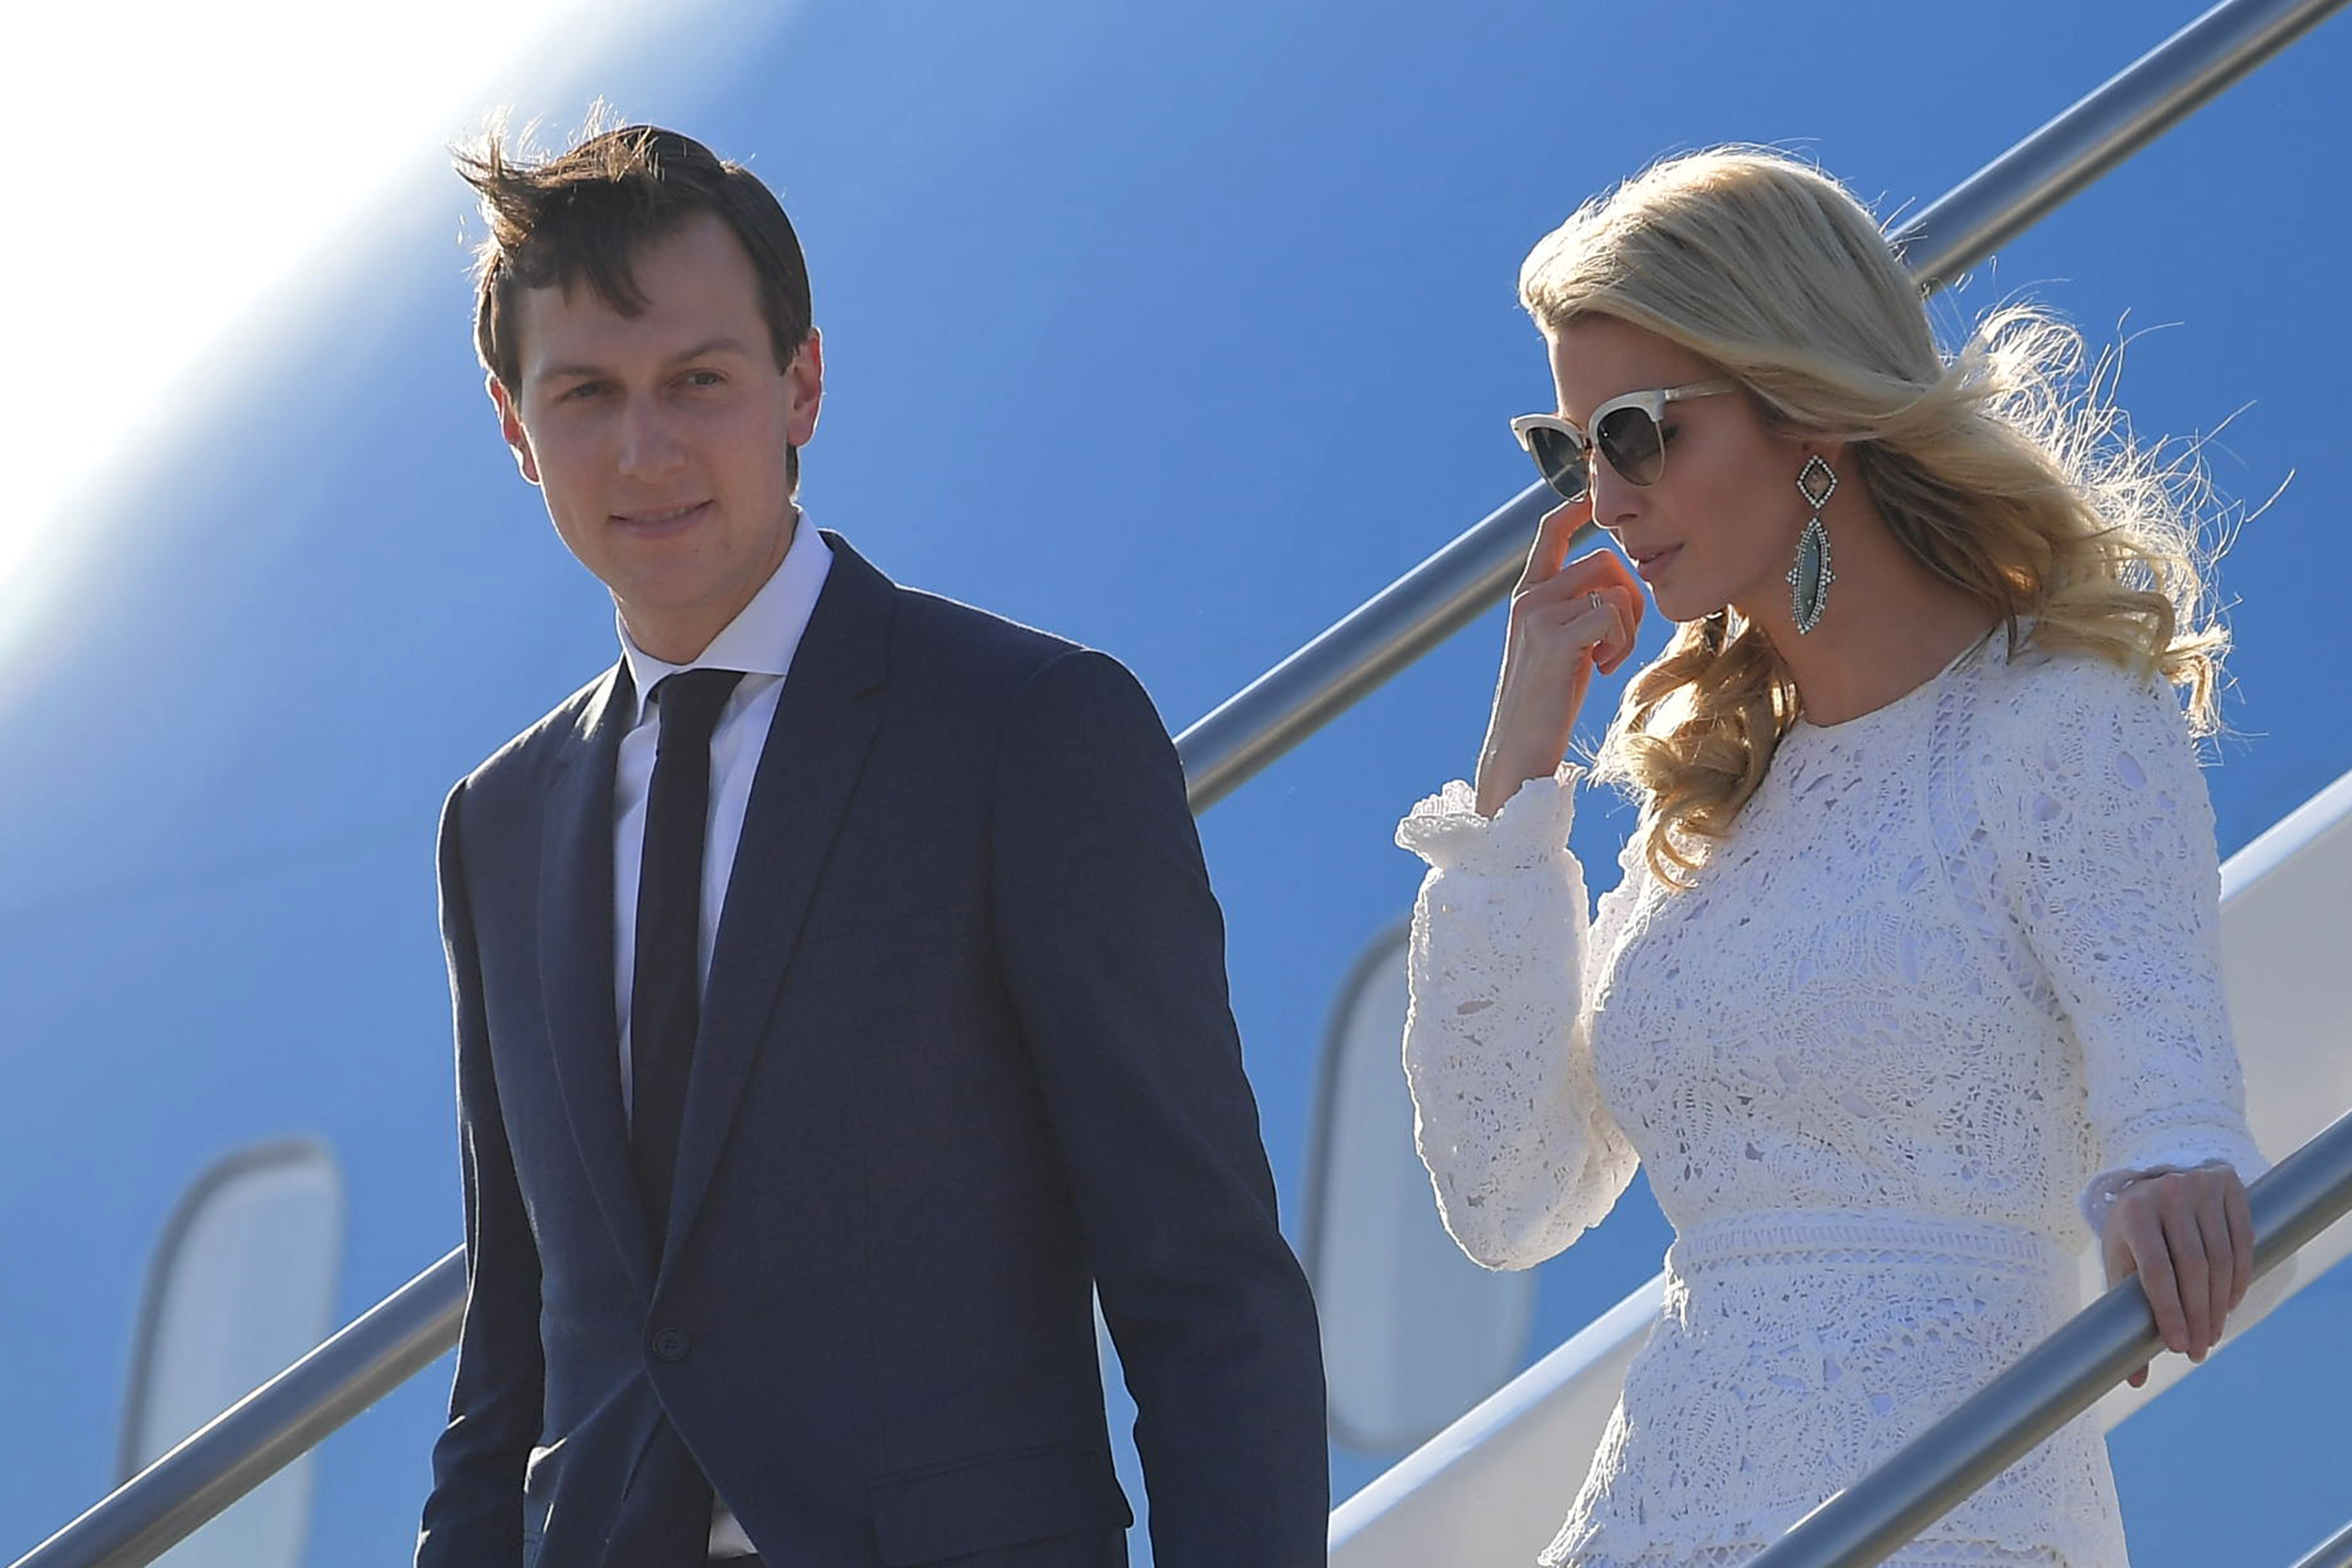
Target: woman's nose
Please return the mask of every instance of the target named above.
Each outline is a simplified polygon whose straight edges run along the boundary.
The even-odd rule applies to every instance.
[[[1640,513],[1643,503],[1643,489],[1626,480],[1606,459],[1596,455],[1591,460],[1590,484],[1593,520],[1598,526],[1613,531]]]

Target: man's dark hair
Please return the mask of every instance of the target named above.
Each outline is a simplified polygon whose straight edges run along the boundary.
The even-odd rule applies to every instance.
[[[583,278],[616,312],[634,317],[648,304],[635,277],[633,260],[640,246],[669,236],[696,213],[712,213],[727,224],[751,258],[779,371],[789,366],[812,327],[809,279],[796,234],[775,195],[752,173],[677,132],[634,124],[588,134],[569,151],[542,160],[516,162],[496,132],[455,157],[459,174],[478,193],[489,233],[477,252],[476,347],[483,364],[510,393],[518,391],[520,358],[516,305],[519,289],[571,286]]]

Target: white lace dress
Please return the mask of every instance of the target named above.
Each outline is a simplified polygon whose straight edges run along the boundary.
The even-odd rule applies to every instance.
[[[2043,1337],[2079,1306],[2078,1257],[2105,1199],[2130,1173],[2220,1160],[2258,1175],[2218,974],[2218,878],[2211,812],[2181,716],[2168,689],[2088,658],[2010,651],[1998,632],[1910,695],[1845,724],[1797,726],[1691,891],[1668,891],[1631,854],[1589,928],[1583,870],[1566,848],[1577,771],[1525,785],[1490,823],[1459,781],[1416,806],[1397,838],[1431,863],[1414,913],[1405,1065],[1417,1110],[1417,1139],[1449,1231],[1475,1260],[1500,1268],[1542,1262],[1605,1216],[1640,1162],[1674,1230],[1664,1310],[1641,1351],[1566,1523],[1540,1562],[1589,1568],[1741,1563]],[[2123,1568],[2125,1547],[2102,1436],[2078,1419],[1930,1529],[1893,1563]]]

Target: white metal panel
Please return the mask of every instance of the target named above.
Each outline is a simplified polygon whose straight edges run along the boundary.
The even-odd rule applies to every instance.
[[[191,1184],[158,1246],[134,1355],[122,1449],[123,1479],[160,1457],[321,1342],[329,1329],[342,1240],[343,1207],[341,1174],[328,1151],[311,1141],[287,1141],[244,1149],[212,1165]],[[160,1559],[165,1568],[296,1568],[308,1535],[312,1456],[306,1455]]]

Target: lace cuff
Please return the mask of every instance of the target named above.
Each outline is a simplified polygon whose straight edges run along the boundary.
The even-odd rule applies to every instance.
[[[2126,1188],[2141,1180],[2207,1167],[2237,1165],[2237,1161],[2222,1156],[2157,1164],[2134,1169],[2118,1169],[2103,1172],[2092,1179],[2078,1196],[2078,1207],[2095,1237],[2104,1238],[2104,1228],[2112,1207]],[[2241,1176],[2251,1185],[2253,1177],[2241,1170]]]
[[[1448,782],[1439,794],[1423,798],[1398,826],[1394,841],[1440,871],[1490,875],[1529,870],[1556,859],[1565,847],[1573,820],[1576,788],[1585,771],[1565,762],[1549,779],[1531,779],[1521,784],[1491,820],[1477,812],[1474,784],[1459,780]]]
[[[2105,1215],[2125,1187],[2139,1179],[2207,1166],[2232,1167],[2249,1187],[2270,1168],[2270,1163],[2250,1142],[2223,1126],[2177,1124],[2147,1129],[2110,1147],[2108,1156],[2113,1163],[2092,1177],[2078,1194],[2078,1207],[2095,1237],[2103,1237]]]

